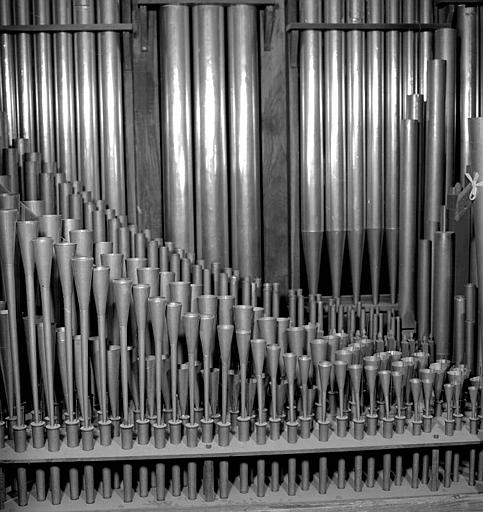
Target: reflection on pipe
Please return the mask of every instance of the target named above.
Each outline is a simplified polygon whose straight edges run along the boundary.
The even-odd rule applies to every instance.
[[[205,5],[193,7],[193,47],[195,51],[193,64],[194,72],[193,76],[195,124],[195,168],[196,190],[197,252],[198,257],[204,259],[208,265],[212,262],[219,262],[225,267],[229,265],[229,226],[228,193],[226,110],[224,9],[220,6]]]
[[[301,228],[303,245],[309,288],[309,293],[317,293],[320,266],[324,224],[323,164],[321,149],[323,145],[322,120],[321,116],[322,100],[319,89],[322,77],[321,43],[322,37],[319,31],[302,31],[301,35],[300,58],[300,101],[301,131],[300,135],[301,181]],[[301,10],[300,17],[302,22],[321,22],[320,0],[304,0],[301,4]]]
[[[258,12],[255,6],[237,5],[228,8],[228,29],[230,108],[229,116],[230,120],[231,203],[233,267],[240,270],[241,275],[261,276],[262,269],[261,260],[261,208],[260,189],[261,185],[260,168],[259,83],[258,58]]]
[[[122,97],[122,76],[119,33],[107,31],[101,33],[99,37],[99,66],[101,118],[102,127],[101,132],[102,140],[100,158],[101,156],[102,182],[102,198],[106,200],[108,207],[116,210],[117,214],[125,214],[125,184],[123,130]],[[98,4],[99,14],[99,23],[119,23],[119,0],[104,0]]]
[[[97,87],[93,86],[97,82],[95,37],[93,33],[85,32],[79,32],[74,35],[75,57],[76,88],[77,122],[77,139],[79,176],[85,188],[91,191],[94,197],[100,197],[99,160],[98,129],[97,98]],[[94,22],[94,9],[92,0],[74,0],[74,24],[90,24]]]
[[[363,31],[348,31],[347,36],[347,176],[347,196],[350,200],[347,210],[347,231],[351,268],[353,299],[355,303],[359,300],[365,230],[365,173],[364,150],[364,119],[363,115],[364,95],[364,87],[363,80],[364,74]],[[351,0],[348,6],[347,19],[349,23],[362,23],[364,19],[364,2],[360,0]]]
[[[57,125],[57,164],[59,172],[65,173],[67,181],[77,181],[77,159],[76,152],[75,129],[74,75],[73,44],[72,35],[61,32],[55,35],[55,70]],[[72,24],[72,5],[64,0],[56,0],[54,9],[55,23],[62,24]]]
[[[324,33],[325,89],[324,126],[326,158],[325,165],[325,179],[326,229],[332,284],[332,294],[335,298],[340,296],[340,290],[343,258],[346,230],[346,174],[344,157],[345,143],[344,123],[345,107],[345,92],[343,86],[344,68],[344,47],[343,32],[334,30],[329,30]],[[324,21],[328,23],[338,23],[343,21],[343,4],[338,0],[325,0],[324,5]]]
[[[194,233],[193,175],[190,84],[191,80],[190,69],[189,7],[179,5],[177,6],[163,6],[160,10],[161,102],[162,112],[162,157],[164,201],[165,239],[174,243],[177,248],[182,248],[193,252],[195,247]]]

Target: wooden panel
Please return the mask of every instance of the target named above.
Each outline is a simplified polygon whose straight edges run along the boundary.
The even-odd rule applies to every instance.
[[[262,154],[263,218],[264,258],[264,277],[267,282],[280,282],[282,293],[286,293],[289,281],[289,223],[287,126],[287,86],[285,66],[286,55],[285,10],[282,1],[275,10],[275,20],[270,51],[264,51],[263,29],[261,32],[261,56],[260,60],[261,78]],[[265,18],[261,10],[261,28]]]
[[[158,39],[157,12],[142,7],[136,12],[139,14],[138,27],[133,40],[134,113],[135,139],[136,179],[137,221],[140,229],[151,227],[152,237],[162,236],[161,164],[160,145],[159,90],[158,65]]]

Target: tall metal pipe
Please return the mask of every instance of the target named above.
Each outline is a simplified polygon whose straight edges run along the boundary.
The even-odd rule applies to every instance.
[[[346,186],[344,118],[345,112],[345,97],[343,80],[344,76],[344,40],[342,31],[330,30],[324,32],[325,91],[324,126],[326,160],[325,161],[325,205],[326,211],[325,220],[332,284],[332,294],[335,298],[340,296],[343,257],[346,231]],[[328,23],[340,23],[344,20],[343,3],[337,0],[324,0],[324,21]]]
[[[407,96],[416,93],[416,59],[415,38],[414,31],[408,31],[410,30],[402,32],[402,85],[401,90],[403,102],[402,106],[403,110],[403,118],[407,117],[405,100]],[[403,23],[412,23],[416,22],[416,13],[415,0],[403,0],[402,5],[402,19]]]
[[[428,61],[433,58],[433,33],[430,31],[421,31],[419,34],[419,47],[418,70],[418,87],[419,93],[423,95],[425,99],[427,98],[428,70]],[[420,23],[433,23],[433,12],[434,2],[431,0],[420,0],[419,5],[419,14],[418,18]]]
[[[115,209],[118,214],[126,214],[123,125],[122,80],[120,34],[112,31],[104,31],[99,35],[98,46],[99,59],[100,107],[101,112],[100,121],[102,125],[100,131],[102,139],[100,149],[101,172],[102,178],[101,186],[102,196],[106,201],[109,207]],[[98,3],[98,23],[118,23],[120,18],[119,9],[120,0],[104,0]]]
[[[400,245],[399,268],[399,283],[398,308],[402,323],[402,329],[413,328],[416,320],[415,311],[415,300],[417,240],[417,205],[419,142],[419,123],[414,120],[403,120],[401,124],[400,141],[400,168],[401,172],[398,187],[400,191],[399,226]]]
[[[255,6],[244,5],[228,6],[228,41],[229,87],[230,91],[229,108],[230,125],[229,130],[231,171],[231,204],[232,238],[231,242],[233,267],[239,269],[242,276],[262,276],[261,206],[260,133],[259,85],[258,40],[258,12]]]
[[[400,193],[399,179],[400,171],[400,143],[399,130],[401,117],[400,94],[400,33],[396,31],[388,31],[385,36],[386,47],[385,60],[385,124],[384,128],[385,132],[384,164],[385,168],[385,234],[388,262],[390,295],[392,303],[396,301],[398,266],[398,255],[400,227],[399,219]],[[386,23],[400,23],[400,0],[386,0]]]
[[[161,102],[162,114],[162,160],[165,231],[165,238],[173,242],[175,246],[191,251],[195,249],[194,228],[193,167],[191,121],[191,91],[189,19],[189,7],[181,5],[162,6],[160,10]]]
[[[65,32],[60,32],[55,35],[55,87],[57,135],[57,163],[59,171],[64,173],[67,181],[77,181],[77,156],[75,126],[75,118],[74,73],[73,44],[73,35]],[[53,12],[54,22],[58,24],[72,24],[72,4],[63,0],[55,0]]]
[[[348,31],[347,36],[347,173],[347,196],[350,200],[351,205],[347,209],[347,232],[351,269],[353,297],[354,302],[359,301],[365,231],[365,181],[364,140],[364,58],[363,47],[364,37],[362,31]],[[364,2],[360,0],[351,0],[348,5],[347,19],[349,23],[360,23],[364,21]]]
[[[301,229],[303,246],[309,289],[309,293],[317,293],[318,287],[324,224],[323,158],[323,128],[321,115],[322,101],[319,88],[322,80],[322,68],[321,49],[322,37],[320,31],[301,31],[300,52],[300,131],[301,221]],[[321,22],[321,3],[317,0],[303,0],[300,4],[300,18],[302,22]]]
[[[461,184],[465,184],[465,177],[466,167],[469,163],[469,136],[467,119],[476,116],[477,78],[477,25],[476,20],[477,8],[463,5],[457,5],[457,26],[460,52],[459,57],[459,89],[460,93],[459,102],[459,161],[457,178]]]
[[[97,87],[93,86],[97,82],[96,61],[96,52],[95,35],[91,32],[79,32],[74,35],[74,54],[76,85],[77,147],[77,166],[79,170],[78,176],[86,190],[90,190],[95,198],[100,198],[99,149],[98,106]],[[74,0],[73,5],[74,11],[73,20],[75,24],[91,24],[95,21],[93,0]]]
[[[446,61],[434,59],[428,62],[428,93],[425,154],[425,190],[424,213],[424,237],[432,240],[434,232],[439,222],[441,205],[445,203],[444,198],[445,163],[445,121],[444,117],[445,107]]]
[[[195,129],[194,133],[195,151],[196,213],[196,244],[198,257],[205,259],[207,263],[219,262],[224,266],[229,265],[229,225],[228,192],[227,136],[226,117],[225,50],[224,13],[223,6],[204,5],[193,7],[192,13],[193,47],[195,51],[193,57],[193,82]]]
[[[38,140],[38,149],[44,162],[52,162],[56,160],[55,151],[55,134],[53,84],[53,69],[52,38],[51,34],[44,32],[36,33],[35,56],[35,70],[37,98]],[[48,0],[34,0],[34,19],[37,25],[51,24],[51,16],[51,2]]]
[[[417,331],[419,340],[430,335],[431,329],[431,269],[432,267],[431,240],[420,239],[418,244],[417,293]]]
[[[445,184],[444,189],[445,193],[454,184],[455,172],[455,97],[456,75],[456,57],[457,35],[456,29],[446,28],[435,30],[435,59],[442,59],[446,61],[446,76],[445,99],[445,168]]]
[[[31,151],[36,151],[37,147],[36,119],[35,103],[34,92],[35,94],[32,54],[32,36],[27,33],[19,33],[16,37],[17,75],[17,86],[19,117],[18,118],[18,137],[29,139]],[[29,4],[29,0],[17,0],[15,4],[15,23],[18,25],[27,25],[31,23]]]
[[[367,211],[367,219],[366,224],[371,276],[372,293],[374,303],[378,303],[382,239],[384,222],[383,201],[383,92],[383,38],[380,31],[369,31],[366,36],[367,52],[367,108],[366,143],[367,195],[366,199]],[[372,23],[382,23],[382,0],[370,0],[367,5],[367,22]]]
[[[17,138],[17,106],[14,53],[15,49],[15,45],[14,36],[7,34],[0,34],[0,48],[2,105],[3,110],[6,114],[7,118],[6,148],[10,146],[14,138]],[[13,23],[11,11],[12,7],[10,2],[0,2],[0,25],[10,25]]]
[[[437,359],[449,359],[452,353],[450,344],[453,294],[454,268],[454,233],[449,231],[445,232],[437,231],[434,234],[433,251],[433,283],[432,332],[435,342]]]

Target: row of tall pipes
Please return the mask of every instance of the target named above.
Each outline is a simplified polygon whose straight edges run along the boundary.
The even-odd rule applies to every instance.
[[[447,191],[458,182],[464,187],[467,183],[465,175],[470,161],[468,119],[477,115],[481,107],[481,70],[479,49],[481,18],[476,7],[460,5],[448,12],[434,8],[432,0],[350,0],[346,2],[300,0],[299,20],[305,23],[430,24],[414,30],[386,27],[382,30],[303,29],[300,38],[300,138],[301,230],[309,293],[318,293],[324,233],[328,249],[333,298],[340,297],[345,241],[348,246],[354,302],[360,299],[364,252],[367,247],[373,304],[379,303],[381,266],[385,241],[391,303],[399,300],[402,318],[406,315],[406,324],[413,326],[416,315],[415,283],[417,263],[417,244],[419,239],[434,241],[435,232],[446,230],[444,221],[441,225],[441,207],[445,205]]]
[[[2,33],[0,28],[1,84],[0,105],[7,117],[7,147],[16,139],[28,139],[29,151],[41,153],[43,165],[51,166],[55,163],[59,172],[64,173],[70,183],[80,179],[96,197],[101,197],[120,214],[126,214],[122,86],[122,70],[120,33],[107,30],[98,34],[90,31],[70,33],[61,31]],[[120,19],[120,0],[105,0],[98,2],[91,0],[17,0],[0,2],[0,26],[72,24],[85,25],[118,23]]]

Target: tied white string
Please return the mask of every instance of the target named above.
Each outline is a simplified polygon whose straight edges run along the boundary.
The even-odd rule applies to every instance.
[[[476,197],[477,191],[477,186],[481,184],[483,184],[483,180],[482,182],[478,182],[479,178],[479,174],[480,173],[476,172],[473,177],[468,173],[465,173],[465,175],[469,181],[472,187],[469,195],[469,199],[473,202]]]

